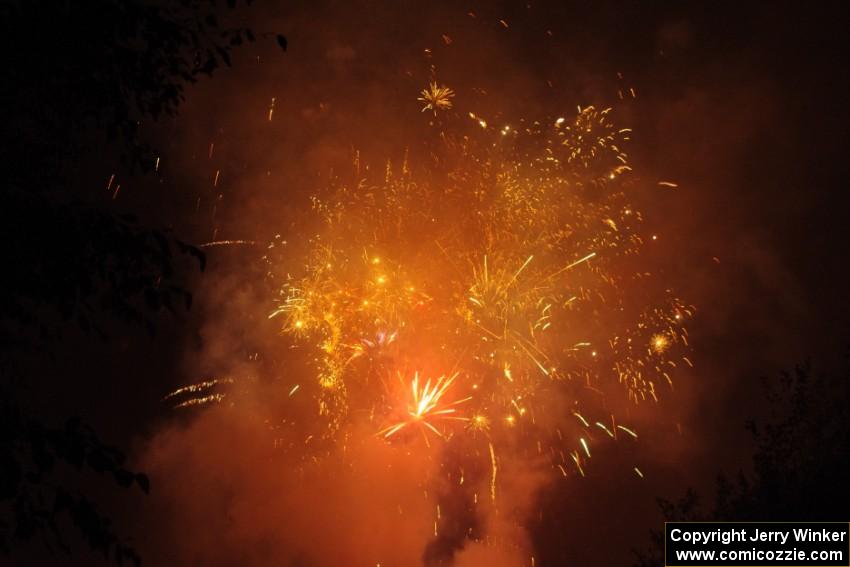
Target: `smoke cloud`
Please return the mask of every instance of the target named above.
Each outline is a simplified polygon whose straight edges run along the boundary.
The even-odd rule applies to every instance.
[[[158,215],[193,240],[243,239],[260,244],[209,250],[210,270],[199,281],[192,322],[199,331],[186,337],[181,373],[163,391],[211,376],[239,376],[238,400],[166,418],[138,452],[140,468],[150,473],[154,488],[137,537],[147,562],[154,565],[282,565],[327,567],[342,565],[494,567],[557,564],[545,549],[554,537],[570,537],[575,549],[555,559],[591,564],[597,557],[628,562],[630,547],[643,545],[647,529],[661,521],[653,502],[656,494],[675,495],[688,485],[707,486],[723,462],[739,462],[749,448],[740,439],[742,414],[756,394],[745,377],[789,364],[820,346],[789,341],[777,320],[807,330],[818,328],[816,301],[801,287],[797,261],[806,256],[804,245],[781,245],[805,240],[802,229],[780,232],[817,199],[802,192],[764,212],[761,204],[780,175],[768,172],[775,157],[762,150],[768,131],[788,116],[787,108],[763,101],[777,87],[768,74],[751,74],[761,48],[745,43],[736,58],[714,59],[703,28],[686,14],[625,17],[609,7],[589,12],[551,6],[484,5],[462,10],[453,6],[356,3],[350,7],[298,4],[263,8],[245,23],[287,33],[291,48],[283,58],[268,46],[249,47],[235,57],[233,69],[192,90],[179,119],[153,133],[164,146],[162,174],[167,181]],[[362,162],[377,170],[405,158],[425,164],[430,158],[420,141],[434,126],[415,98],[434,77],[453,88],[463,105],[490,119],[510,122],[571,113],[578,104],[618,105],[618,122],[636,129],[632,158],[652,182],[673,179],[680,185],[671,196],[641,195],[660,237],[650,268],[659,270],[700,312],[692,330],[696,369],[685,369],[660,408],[605,402],[641,430],[635,450],[598,450],[587,478],[561,476],[547,464],[519,459],[509,452],[495,455],[495,489],[490,455],[463,456],[465,447],[439,442],[427,451],[413,450],[414,441],[387,445],[363,419],[346,442],[327,447],[314,445],[302,406],[290,406],[290,388],[307,380],[305,366],[266,318],[274,292],[264,285],[266,243],[282,241],[309,205],[308,196],[360,152]],[[558,534],[532,534],[532,527],[558,515]],[[599,526],[616,531],[616,551],[599,536]],[[636,88],[637,98],[622,103],[618,94]],[[288,426],[270,422],[267,416],[288,416]]]

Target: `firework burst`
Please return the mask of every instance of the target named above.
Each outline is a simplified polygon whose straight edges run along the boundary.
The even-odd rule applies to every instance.
[[[311,379],[288,386],[290,394],[315,405],[318,435],[330,443],[348,442],[363,426],[391,444],[415,444],[414,430],[441,440],[464,440],[471,454],[490,458],[494,494],[498,455],[503,450],[548,461],[561,475],[586,474],[595,443],[636,443],[637,431],[611,414],[610,408],[659,401],[681,365],[690,365],[686,324],[694,309],[672,293],[669,284],[647,270],[640,258],[652,241],[641,212],[630,201],[631,192],[638,185],[624,148],[631,130],[614,126],[611,109],[579,108],[575,117],[493,126],[475,113],[444,125],[429,147],[430,165],[416,168],[407,161],[377,170],[361,167],[359,154],[350,173],[337,175],[310,198],[313,220],[286,236],[301,249],[271,246],[266,257],[270,282],[279,292],[268,318],[278,322],[285,347],[301,353]],[[452,108],[453,90],[432,82],[418,100],[435,113]],[[200,400],[220,401],[222,393],[205,388],[182,390],[184,396],[197,392]]]
[[[327,432],[331,437],[356,414],[373,416],[376,431],[390,441],[414,425],[445,438],[447,430],[482,437],[495,452],[517,434],[528,441],[527,452],[547,454],[559,472],[571,468],[583,475],[600,427],[612,417],[567,419],[552,407],[571,407],[579,417],[598,412],[592,399],[622,395],[632,403],[657,402],[679,362],[688,363],[686,322],[693,310],[641,267],[641,252],[652,240],[644,235],[643,216],[628,200],[628,191],[635,183],[623,147],[630,130],[614,127],[611,109],[600,110],[581,107],[574,119],[496,128],[473,122],[471,131],[444,132],[432,151],[439,166],[415,171],[405,159],[397,171],[388,165],[381,176],[364,175],[358,166],[351,178],[339,177],[312,197],[313,209],[325,228],[308,240],[306,260],[288,257],[270,258],[271,272],[286,273],[279,303],[271,316],[283,318],[282,332],[314,355],[320,402],[333,424]],[[389,417],[398,400],[386,386],[403,368],[454,368],[449,378],[422,381],[416,373],[410,385],[410,404],[401,419]],[[429,111],[447,107],[452,90],[432,84],[420,99]],[[450,387],[465,392],[462,416],[443,400]],[[607,437],[616,438],[617,423],[603,426]]]
[[[444,396],[457,378],[457,374],[447,377],[441,376],[432,384],[431,379],[427,379],[423,385],[416,372],[410,384],[410,395],[404,419],[387,427],[378,433],[386,438],[392,437],[406,428],[418,424],[443,438],[443,433],[441,433],[434,424],[442,420],[469,421],[466,417],[456,415],[458,405],[470,401],[469,397],[450,402],[444,401]]]
[[[451,88],[444,85],[439,85],[435,82],[431,82],[428,88],[422,90],[418,100],[424,103],[422,112],[430,110],[436,115],[438,110],[443,111],[451,109],[453,105],[452,99],[454,98],[455,94]]]

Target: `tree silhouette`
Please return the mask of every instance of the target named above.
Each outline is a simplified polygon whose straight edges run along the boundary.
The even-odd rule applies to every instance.
[[[151,0],[88,0],[84,2],[58,2],[51,0],[14,0],[0,4],[0,48],[9,58],[0,87],[0,98],[6,111],[0,148],[7,167],[4,183],[15,184],[18,179],[38,190],[31,182],[58,174],[57,169],[87,148],[82,132],[103,133],[135,161],[144,164],[145,153],[137,138],[139,123],[177,112],[186,86],[212,73],[222,65],[231,65],[231,50],[256,38],[251,29],[224,27],[220,22],[221,8],[216,0],[181,0],[177,2],[155,2]],[[278,44],[285,49],[286,38],[277,35]],[[59,187],[41,184],[43,190],[56,191]],[[100,145],[99,135],[87,141]],[[236,0],[227,0],[228,7],[235,8]]]
[[[21,402],[24,388],[47,387],[59,376],[33,376],[22,362],[29,356],[56,356],[54,347],[68,329],[81,330],[95,338],[108,338],[110,325],[123,324],[141,325],[153,334],[158,313],[190,306],[192,297],[182,279],[184,259],[195,260],[203,270],[204,254],[165,231],[143,226],[137,219],[104,211],[85,197],[91,192],[69,173],[69,164],[91,152],[120,154],[131,168],[150,168],[152,151],[139,139],[139,124],[177,113],[186,86],[230,63],[231,50],[256,39],[253,30],[221,24],[236,4],[228,0],[226,10],[213,0],[148,1],[138,0],[88,0],[84,2],[58,2],[50,0],[14,0],[0,4],[0,48],[5,55],[0,90],[3,111],[0,139],[3,173],[0,182],[0,257],[5,270],[0,285],[0,552],[10,553],[16,541],[41,538],[50,549],[67,549],[58,519],[69,518],[92,548],[119,561],[128,559],[138,564],[140,557],[121,540],[85,492],[66,484],[63,468],[95,471],[123,486],[150,490],[147,476],[126,470],[122,452],[102,442],[92,429],[73,417],[60,426],[50,425]],[[276,41],[285,50],[287,40],[278,34]]]
[[[671,521],[845,521],[850,504],[850,494],[844,488],[850,475],[850,412],[850,357],[840,372],[814,373],[810,363],[797,366],[793,371],[783,373],[778,381],[765,383],[766,396],[770,404],[771,414],[763,425],[751,420],[746,426],[756,444],[752,474],[739,473],[734,480],[720,474],[717,483],[716,500],[712,509],[706,511],[700,507],[696,493],[691,490],[677,502],[659,501],[664,517]],[[650,548],[638,554],[637,567],[663,566],[664,534],[654,530]]]

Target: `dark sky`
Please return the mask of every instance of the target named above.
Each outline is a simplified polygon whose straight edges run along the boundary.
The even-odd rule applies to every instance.
[[[709,494],[716,473],[749,467],[750,450],[743,422],[766,411],[758,377],[773,376],[810,356],[824,369],[838,363],[848,342],[847,183],[848,79],[843,59],[847,19],[843,3],[519,2],[265,2],[229,17],[258,31],[286,33],[290,47],[284,55],[270,40],[237,51],[232,66],[190,88],[178,118],[142,127],[162,156],[158,173],[134,178],[98,154],[80,162],[78,174],[98,184],[119,170],[122,194],[108,207],[138,212],[145,222],[169,227],[185,241],[241,239],[264,243],[283,233],[328,169],[345,167],[354,148],[377,167],[409,150],[415,159],[427,123],[418,113],[417,95],[433,76],[457,91],[457,106],[500,121],[557,116],[589,104],[616,107],[618,123],[634,128],[631,161],[646,180],[674,180],[679,188],[645,199],[643,208],[660,238],[649,260],[698,312],[690,327],[695,368],[676,379],[675,389],[643,423],[644,481],[638,482],[615,454],[600,454],[588,478],[543,487],[525,507],[530,515],[543,508],[562,515],[564,553],[570,564],[598,565],[631,564],[631,548],[648,545],[648,530],[662,526],[655,497],[676,498],[690,485]],[[209,269],[194,279],[196,302],[190,314],[164,322],[154,340],[130,331],[110,343],[68,347],[81,379],[44,395],[43,405],[58,414],[82,414],[110,441],[128,449],[133,462],[153,475],[153,495],[110,502],[116,525],[132,534],[150,565],[171,565],[220,545],[218,561],[262,565],[295,535],[273,537],[293,522],[304,523],[303,538],[317,536],[318,520],[285,516],[322,502],[317,486],[300,486],[296,473],[275,477],[275,466],[259,474],[248,464],[268,458],[251,422],[236,427],[222,415],[174,415],[158,400],[174,387],[212,375],[240,372],[251,352],[278,349],[264,319],[261,247],[209,248]],[[368,470],[333,497],[326,514],[341,514],[376,482],[393,480]],[[368,550],[370,543],[329,531],[326,545]],[[282,497],[286,505],[261,507],[263,494],[288,488],[304,495]],[[239,506],[263,508],[253,527],[240,524]],[[616,93],[632,88],[637,96],[622,103]],[[403,528],[399,546],[416,539]],[[265,535],[254,538],[241,533],[251,527]],[[224,520],[204,515],[221,510]],[[377,521],[375,530],[392,528]]]

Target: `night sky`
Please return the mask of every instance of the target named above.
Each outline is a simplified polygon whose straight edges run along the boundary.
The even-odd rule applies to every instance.
[[[106,341],[70,327],[52,347],[52,356],[20,354],[21,363],[39,377],[20,397],[33,412],[54,421],[77,415],[128,455],[128,465],[151,476],[151,494],[114,488],[96,475],[67,475],[93,497],[148,565],[369,565],[389,546],[427,559],[419,530],[433,520],[390,522],[381,507],[409,497],[401,483],[408,469],[384,470],[380,460],[345,474],[346,486],[328,489],[329,480],[308,479],[269,446],[262,412],[287,397],[288,374],[299,372],[274,321],[268,321],[267,244],[287,237],[330,172],[348,168],[354,152],[378,171],[391,162],[427,160],[424,139],[437,128],[416,99],[432,79],[455,89],[455,106],[501,124],[573,115],[577,106],[613,107],[617,124],[633,129],[629,160],[647,186],[633,197],[658,238],[645,257],[646,266],[697,309],[688,327],[694,369],[684,368],[658,403],[627,410],[640,431],[641,479],[632,472],[634,454],[605,446],[595,455],[585,477],[520,479],[516,507],[538,529],[522,530],[493,519],[483,530],[503,539],[517,539],[521,557],[536,556],[538,565],[632,565],[634,549],[649,547],[649,531],[663,526],[656,498],[678,499],[691,486],[711,501],[716,474],[751,470],[752,444],[744,423],[764,417],[769,409],[760,377],[771,379],[809,358],[824,372],[841,366],[850,337],[847,196],[848,77],[843,59],[848,21],[843,3],[519,2],[265,2],[222,12],[222,22],[253,29],[259,40],[233,50],[232,63],[188,86],[177,116],[141,122],[140,133],[160,159],[157,171],[141,174],[121,163],[114,143],[85,145],[62,169],[83,200],[111,214],[133,213],[144,226],[163,228],[187,244],[237,239],[248,243],[204,248],[207,264],[202,274],[190,260],[178,268],[193,297],[191,309],[157,317],[154,337],[140,327],[108,321]],[[234,387],[243,401],[175,411],[162,397],[181,386],[221,375],[248,377]],[[36,540],[0,559],[11,565],[101,564],[66,526],[73,553],[47,554]],[[443,565],[518,565],[510,553],[493,555],[459,544]],[[296,552],[306,542],[324,552]],[[285,53],[272,36],[286,35]]]

